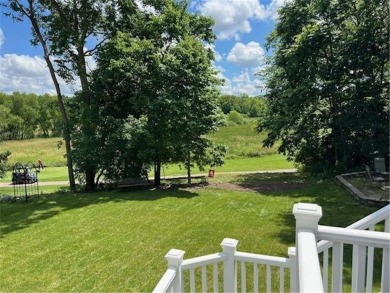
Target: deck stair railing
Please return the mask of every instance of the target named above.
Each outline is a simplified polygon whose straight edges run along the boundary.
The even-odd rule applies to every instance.
[[[328,240],[322,240],[317,243],[317,247],[318,253],[322,262],[322,271],[324,290],[326,292],[330,291],[337,292],[341,291],[343,278],[344,244],[349,245],[344,241],[340,242]],[[373,292],[374,259],[376,253],[380,254],[381,247],[375,247],[368,239],[364,245],[353,244],[352,265],[352,292]],[[389,234],[390,230],[390,204],[381,209],[350,225],[346,229],[376,231],[378,228]],[[387,248],[383,248],[382,257],[382,268],[381,275],[382,285],[381,283],[382,292],[390,292],[389,270],[390,266],[389,261],[390,259],[388,245]],[[330,278],[331,280],[332,291],[328,287]],[[319,237],[324,237],[320,233]],[[365,284],[365,290],[362,289]],[[343,233],[348,231],[344,230]]]
[[[389,252],[390,240],[389,225],[390,205],[345,228],[319,226],[318,222],[322,215],[321,207],[317,205],[299,203],[294,206],[293,212],[296,219],[296,242],[297,248],[291,246],[288,251],[288,258],[270,256],[237,251],[238,240],[225,238],[221,244],[223,252],[183,260],[185,251],[173,249],[165,256],[168,262],[168,268],[153,292],[206,292],[210,291],[217,292],[246,292],[248,287],[250,291],[259,292],[262,285],[268,293],[275,290],[283,293],[286,287],[289,292],[328,292],[330,282],[332,292],[343,292],[343,245],[353,245],[352,277],[351,292],[372,292],[374,261],[374,252],[382,249],[381,292],[389,292],[390,258]],[[384,232],[375,232],[375,225],[384,222]],[[265,272],[262,278],[259,267],[265,267]],[[274,272],[276,268],[280,272],[276,278]],[[332,275],[328,274],[331,269]]]

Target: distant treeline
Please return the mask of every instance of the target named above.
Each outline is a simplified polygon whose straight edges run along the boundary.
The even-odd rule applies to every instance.
[[[224,114],[228,114],[233,111],[236,111],[244,116],[251,117],[259,117],[262,112],[264,111],[265,107],[265,100],[261,97],[250,97],[245,94],[239,96],[229,95],[221,95],[218,99],[219,105]]]
[[[0,92],[0,134],[2,140],[15,140],[28,139],[36,137],[48,137],[61,136],[62,126],[61,117],[58,108],[57,97],[46,94],[42,95],[31,94],[16,92],[9,94]],[[264,111],[265,103],[264,99],[260,97],[252,97],[245,94],[239,96],[229,95],[221,95],[218,99],[219,105],[223,113],[227,115],[230,113],[232,117],[228,116],[228,120],[240,124],[234,119],[237,115],[237,112],[242,115],[248,117],[259,117],[260,113]]]
[[[62,126],[61,118],[58,107],[56,96],[51,96],[47,94],[43,95],[30,94],[17,92],[11,94],[7,94],[0,92],[0,139],[5,140],[14,140],[27,139],[37,137],[61,136]]]

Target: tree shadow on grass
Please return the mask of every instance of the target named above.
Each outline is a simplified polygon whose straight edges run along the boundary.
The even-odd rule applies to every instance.
[[[135,190],[122,192],[116,191],[104,191],[92,193],[82,193],[60,192],[49,194],[43,196],[30,198],[28,202],[21,200],[14,202],[8,202],[0,203],[0,239],[6,237],[7,234],[27,228],[32,225],[43,221],[53,217],[65,211],[82,208],[93,205],[103,204],[111,202],[154,201],[160,200],[166,198],[171,198],[190,199],[199,195],[194,189],[182,189],[174,187],[165,190],[159,189]]]
[[[251,191],[265,196],[280,197],[286,197],[292,200],[293,203],[303,202],[317,204],[321,206],[323,215],[320,220],[320,224],[334,226],[345,227],[379,209],[375,207],[364,206],[351,198],[347,191],[332,178],[324,179],[298,174],[284,173],[280,174],[266,173],[264,174],[253,174],[239,175],[232,180],[232,185],[247,191]],[[295,243],[295,219],[292,212],[293,206],[292,204],[290,213],[284,213],[279,216],[281,228],[277,236],[279,241],[288,245]]]
[[[345,227],[355,222],[379,209],[380,207],[365,206],[354,200],[345,189],[332,179],[323,179],[295,174],[250,174],[252,175],[238,176],[233,182],[241,187],[266,196],[287,196],[295,202],[305,202],[317,204],[322,207],[322,217],[319,224],[322,225]],[[290,246],[295,246],[295,219],[292,212],[293,206],[291,206],[291,212],[280,214],[279,216],[281,228],[275,235],[279,241]],[[345,284],[351,284],[352,276],[352,245],[344,245],[344,261],[343,278]],[[381,271],[381,253],[380,249],[375,253],[374,264],[374,271]],[[380,274],[374,274],[374,285],[380,286],[381,279]]]

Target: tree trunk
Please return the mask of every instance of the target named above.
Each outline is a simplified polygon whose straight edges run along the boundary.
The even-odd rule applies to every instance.
[[[49,69],[56,91],[57,95],[57,99],[59,107],[63,122],[63,136],[65,143],[67,163],[69,181],[71,190],[75,190],[76,187],[73,169],[73,161],[71,155],[71,144],[70,131],[69,122],[65,107],[63,101],[61,90],[56,76],[54,68],[50,60],[49,56],[45,55],[45,59]]]
[[[91,94],[89,86],[88,76],[86,68],[86,64],[84,50],[84,44],[80,44],[77,49],[77,68],[83,94],[82,96],[85,108],[86,107],[90,107],[91,103]],[[86,191],[94,191],[96,188],[95,180],[96,172],[93,167],[89,167],[85,170],[86,186],[85,185]],[[85,136],[89,134],[92,135],[93,131],[91,131],[93,127],[91,123],[92,119],[91,118],[92,112],[90,108],[82,113],[87,116],[83,123],[82,128],[84,128],[88,131],[83,132]]]
[[[70,185],[70,189],[74,191],[76,187],[73,169],[73,161],[71,155],[71,143],[70,130],[69,123],[62,97],[59,87],[58,83],[59,82],[55,81],[55,87],[58,88],[57,94],[58,102],[62,118],[63,118],[63,137],[65,142],[66,156],[67,162],[68,174]]]
[[[189,149],[188,148],[187,159],[187,183],[190,187],[191,183],[191,154]]]
[[[85,171],[86,179],[86,183],[85,190],[88,192],[95,191],[96,189],[95,178],[96,174],[97,173],[90,169],[89,169]]]
[[[24,15],[28,17],[31,23],[34,32],[39,40],[43,50],[44,54],[44,58],[49,69],[51,77],[55,87],[59,109],[61,114],[63,125],[63,137],[65,141],[67,162],[69,180],[70,184],[70,189],[75,191],[75,182],[73,170],[73,163],[71,155],[71,146],[70,131],[69,122],[65,108],[61,91],[55,71],[50,56],[45,39],[43,37],[35,14],[34,5],[34,1],[28,0],[29,9],[27,9],[18,2],[16,2],[20,10]]]
[[[154,163],[154,183],[155,187],[159,187],[161,184],[161,159],[156,159]]]
[[[48,55],[45,54],[45,60],[49,69],[56,91],[58,104],[62,119],[63,125],[63,136],[65,143],[67,163],[69,181],[71,190],[75,190],[76,187],[73,169],[73,161],[71,155],[71,143],[70,132],[69,121],[63,101],[62,93],[56,76],[54,68]],[[44,49],[45,53],[47,51]]]

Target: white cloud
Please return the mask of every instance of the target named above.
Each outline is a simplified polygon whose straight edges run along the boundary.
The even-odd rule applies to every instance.
[[[232,78],[232,82],[235,88],[235,92],[239,94],[241,94],[245,93],[252,96],[261,94],[262,90],[261,88],[262,84],[262,82],[253,76],[251,76],[247,71],[243,71],[245,72],[242,72],[238,75]]]
[[[269,19],[276,20],[278,17],[278,9],[293,0],[272,0],[269,4],[264,5],[258,0],[194,0],[190,2],[190,7],[199,11],[202,15],[212,17],[215,21],[214,29],[219,39],[231,39],[240,40],[240,33],[247,33],[251,32],[251,20],[265,20]]]
[[[5,54],[4,56],[0,56],[0,91],[8,93],[11,93],[15,91],[30,93],[42,94],[47,93],[52,94],[56,94],[55,90],[49,71],[43,58],[36,56],[33,57],[25,55]],[[74,92],[74,88],[68,85],[63,80],[59,80],[63,95],[70,95]],[[73,87],[77,88],[79,87],[76,83]]]
[[[255,96],[264,94],[264,87],[263,82],[252,75],[246,70],[237,75],[230,79],[225,76],[220,72],[219,77],[225,78],[225,84],[219,88],[222,94],[229,94],[236,95],[247,94],[250,96]]]
[[[227,57],[227,61],[236,65],[246,67],[254,67],[260,65],[264,60],[264,50],[259,43],[255,42],[250,42],[246,45],[240,42],[235,44],[231,51],[229,53]]]
[[[0,49],[4,43],[4,39],[5,40],[4,34],[1,28],[0,29]]]
[[[219,39],[227,39],[234,38],[238,41],[240,33],[249,33],[251,30],[250,19],[265,19],[267,15],[264,5],[260,4],[258,0],[205,0],[197,6],[202,15],[203,15],[212,17],[215,21],[214,27]]]
[[[287,3],[293,1],[291,0],[272,0],[270,4],[267,5],[266,10],[266,14],[267,18],[269,18],[275,20],[278,18],[278,9],[285,5]]]

